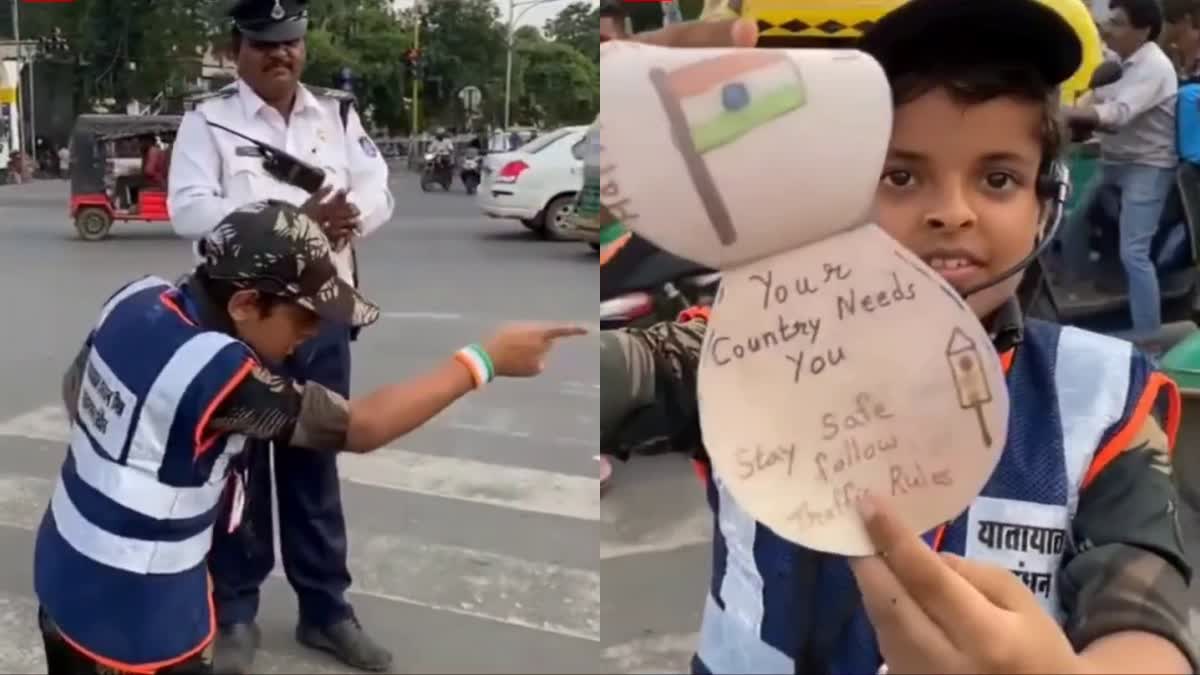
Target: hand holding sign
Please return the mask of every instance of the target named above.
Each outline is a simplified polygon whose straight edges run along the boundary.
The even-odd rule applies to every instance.
[[[1033,594],[1010,570],[933,552],[883,500],[863,500],[866,529],[874,546],[884,554],[851,560],[851,565],[890,673],[1084,673],[1084,664],[1053,617],[1046,613]]]
[[[626,43],[602,49],[601,202],[630,228],[673,253],[722,270],[724,279],[708,326],[698,379],[702,433],[718,480],[750,514],[787,539],[814,549],[857,556],[875,551],[854,507],[865,494],[888,495],[909,524],[925,531],[960,514],[979,493],[999,459],[1006,438],[1008,402],[1001,364],[982,325],[959,295],[932,270],[876,226],[865,223],[883,165],[891,124],[891,95],[881,68],[858,51],[667,49]],[[662,137],[670,138],[674,151],[648,153],[645,149]]]

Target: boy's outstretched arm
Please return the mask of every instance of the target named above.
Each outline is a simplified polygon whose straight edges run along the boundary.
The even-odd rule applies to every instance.
[[[1097,672],[1148,673],[1196,673],[1199,662],[1189,624],[1188,586],[1193,570],[1187,559],[1180,525],[1178,492],[1172,476],[1168,437],[1162,423],[1173,392],[1168,384],[1159,390],[1159,403],[1117,457],[1085,479],[1072,529],[1076,551],[1067,558],[1059,589],[1067,615],[1066,632],[1072,644]]]
[[[312,380],[304,383],[275,374],[256,363],[219,403],[207,424],[204,433],[239,433],[255,439],[283,441],[300,448],[346,450],[359,453],[373,451],[421,426],[468,392],[480,386],[471,366],[458,356],[448,358],[427,373],[396,384],[383,386],[364,396],[349,399]],[[516,326],[506,327],[485,344],[487,366],[496,377],[531,377],[540,373],[553,343],[563,338],[587,334],[584,329],[572,326]]]
[[[601,450],[624,459],[634,452],[655,452],[673,449],[691,453],[699,441],[699,425],[696,395],[696,378],[707,322],[706,313],[696,310],[675,321],[661,322],[646,329],[619,329],[601,333],[601,421]]]

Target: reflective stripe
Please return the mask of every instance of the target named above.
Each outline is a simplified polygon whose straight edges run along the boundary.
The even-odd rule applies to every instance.
[[[162,463],[166,447],[179,405],[187,388],[222,349],[235,342],[231,337],[215,332],[203,332],[191,338],[178,349],[163,368],[146,394],[128,454],[128,463],[156,475]],[[193,435],[189,429],[188,437]]]
[[[1132,343],[1071,327],[1062,327],[1059,336],[1054,374],[1060,413],[1068,496],[1068,518],[1073,518],[1076,512],[1080,485],[1105,433],[1123,417],[1130,386],[1130,365],[1133,354]]]
[[[794,661],[784,653],[763,641],[758,631],[754,631],[742,621],[721,609],[709,593],[706,599],[699,643],[698,655],[711,673],[795,673]],[[726,608],[730,606],[726,598]]]
[[[761,635],[764,612],[764,582],[754,556],[757,522],[738,505],[719,476],[715,473],[711,476],[716,489],[718,504],[718,527],[725,542],[726,558],[720,592],[724,610],[709,596],[706,602],[698,654],[713,673],[793,672],[792,658],[763,641]]]
[[[201,487],[174,487],[159,482],[156,467],[150,470],[141,466],[123,466],[99,455],[82,429],[75,424],[69,450],[74,458],[77,474],[88,485],[115,502],[131,510],[146,516],[159,519],[171,519],[196,517],[211,510],[218,500],[225,483],[224,469],[230,459],[226,453],[218,459],[207,484]]]
[[[725,605],[726,611],[743,623],[756,634],[760,634],[764,611],[763,595],[764,581],[754,556],[754,547],[757,522],[738,505],[719,476],[714,474],[719,504],[718,525],[726,543],[726,560],[725,571],[720,590],[720,596]]]
[[[201,533],[185,540],[174,542],[140,540],[115,535],[91,524],[77,509],[71,500],[60,477],[52,498],[51,507],[58,533],[78,552],[99,563],[137,574],[169,574],[183,572],[202,564],[211,546],[212,526]]]
[[[96,325],[97,330],[102,326],[105,320],[111,313],[116,306],[129,297],[149,288],[158,286],[169,287],[169,283],[158,277],[150,276],[128,285],[111,298],[103,307]]]

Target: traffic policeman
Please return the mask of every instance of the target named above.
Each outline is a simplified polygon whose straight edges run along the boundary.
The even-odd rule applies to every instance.
[[[333,260],[342,279],[356,285],[355,240],[371,234],[390,218],[393,208],[386,163],[366,133],[348,93],[306,86],[300,82],[306,59],[307,0],[238,0],[229,11],[239,79],[200,101],[181,123],[171,161],[168,205],[176,233],[186,238],[200,240],[228,213],[247,203],[271,198],[296,205],[320,225],[334,245]],[[300,614],[296,635],[301,643],[330,652],[353,667],[381,671],[391,666],[391,654],[364,633],[344,595],[351,582],[347,564],[347,545],[335,453],[291,452],[275,444],[274,463],[282,557],[287,578],[297,594]],[[217,532],[210,561],[219,626],[214,661],[217,672],[249,673],[260,638],[255,622],[261,585],[274,567],[271,514],[271,460],[266,447],[250,453],[246,519],[241,533]],[[315,381],[346,397],[349,393],[351,330],[326,322],[316,336],[279,367],[282,374],[304,381]],[[277,180],[266,170],[263,148],[244,137],[265,143],[324,171],[325,185],[316,196]],[[238,131],[243,138],[211,124]]]

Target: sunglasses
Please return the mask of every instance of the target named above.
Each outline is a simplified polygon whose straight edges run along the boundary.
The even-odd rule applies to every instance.
[[[252,40],[247,40],[245,44],[256,51],[269,52],[281,48],[287,50],[293,49],[299,46],[300,39],[287,41],[275,42]]]

